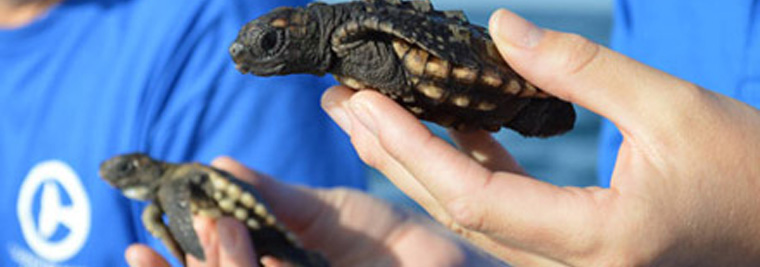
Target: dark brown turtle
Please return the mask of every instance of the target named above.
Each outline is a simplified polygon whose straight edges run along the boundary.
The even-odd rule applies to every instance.
[[[331,5],[315,3],[303,8],[281,7],[245,25],[229,49],[239,71],[262,76],[308,73],[320,75],[331,72],[341,83],[356,89],[374,89],[393,99],[418,117],[445,126],[460,129],[482,129],[496,131],[503,127],[511,128],[524,135],[544,137],[563,133],[573,128],[575,114],[572,105],[548,94],[528,82],[512,70],[501,57],[485,28],[469,23],[461,11],[435,11],[429,1],[365,0]]]
[[[153,159],[143,154],[136,153],[114,157],[102,163],[100,169],[100,176],[110,184],[120,190],[128,198],[153,202],[143,211],[142,221],[151,234],[160,239],[169,250],[184,264],[185,253],[189,253],[199,260],[204,260],[205,256],[192,223],[193,213],[211,217],[228,216],[233,217],[245,224],[248,228],[250,236],[259,257],[270,255],[293,266],[328,266],[327,261],[319,254],[304,250],[298,243],[296,237],[277,220],[254,188],[250,185],[240,181],[226,172],[207,166],[196,163],[186,164],[173,164]],[[162,218],[163,213],[167,215],[169,223],[167,227]]]

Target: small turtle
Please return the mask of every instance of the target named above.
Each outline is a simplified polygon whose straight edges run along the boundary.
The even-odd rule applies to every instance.
[[[513,71],[501,57],[486,29],[469,23],[462,11],[435,11],[429,1],[364,0],[330,5],[317,2],[303,8],[280,7],[244,25],[229,50],[240,72],[263,76],[309,73],[319,75],[331,73],[343,84],[356,89],[374,89],[396,101],[419,118],[457,129],[483,129],[496,132],[502,127],[508,127],[526,136],[546,137],[563,133],[573,128],[575,113],[571,104],[548,94],[530,83]]]
[[[234,217],[246,225],[259,257],[269,255],[296,266],[328,266],[327,262],[320,254],[304,250],[294,235],[277,220],[252,186],[240,181],[224,171],[196,163],[186,164],[173,164],[156,160],[144,154],[136,153],[113,157],[100,165],[100,176],[111,185],[120,190],[127,198],[153,202],[142,212],[142,221],[151,234],[162,241],[167,248],[184,264],[185,253],[189,253],[200,260],[204,260],[205,256],[192,223],[192,215],[197,214],[214,218],[221,216]],[[161,216],[165,213],[168,217],[168,227],[164,222]]]

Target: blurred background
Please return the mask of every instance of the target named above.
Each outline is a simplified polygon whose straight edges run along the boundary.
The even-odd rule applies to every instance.
[[[502,130],[494,136],[507,147],[517,160],[532,176],[557,185],[587,186],[596,184],[596,161],[597,137],[599,129],[599,117],[585,109],[576,106],[578,117],[574,130],[564,135],[547,139],[524,138],[508,130]],[[608,44],[611,25],[612,1],[608,0],[472,0],[465,1],[456,0],[432,0],[434,7],[439,10],[463,10],[471,22],[486,26],[491,13],[499,8],[506,8],[521,15],[539,26],[560,31],[576,33],[602,44]],[[368,168],[369,190],[372,194],[397,204],[415,209],[420,209],[416,205],[390,183],[378,172]],[[445,138],[445,130],[432,124],[427,124],[437,134]],[[327,0],[328,3],[346,2],[344,0]]]

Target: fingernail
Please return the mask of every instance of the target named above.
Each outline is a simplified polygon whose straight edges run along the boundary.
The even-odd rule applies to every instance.
[[[140,257],[140,254],[136,252],[138,251],[132,250],[127,250],[127,253],[125,254],[125,258],[128,266],[133,267],[137,267],[150,266],[148,262],[147,263],[144,257]]]
[[[142,266],[141,263],[138,258],[137,260],[134,256],[127,254],[125,258],[126,258],[127,264],[128,266],[133,267],[138,267]]]
[[[515,14],[504,9],[500,9],[493,14],[491,19],[490,26],[492,28],[496,38],[498,38],[502,41],[517,47],[526,48],[531,48],[536,46],[541,40],[544,34],[544,30],[538,27],[532,23]]]
[[[368,107],[364,103],[355,101],[351,101],[349,105],[352,113],[354,114],[361,123],[363,125],[373,134],[376,135],[377,133],[377,129],[374,118],[371,114]]]
[[[331,107],[325,106],[325,110],[329,116],[333,119],[344,132],[350,133],[351,127],[351,121],[347,113],[343,107],[338,104]]]
[[[328,90],[323,96],[321,101],[322,107],[325,111],[338,125],[345,132],[349,133],[351,129],[351,121],[347,112],[340,102],[333,96],[334,90]]]
[[[237,226],[236,228],[235,225],[231,225],[226,219],[220,219],[217,223],[217,229],[219,240],[222,245],[223,249],[229,252],[234,252],[238,246],[239,240],[238,235],[240,235],[237,230]]]

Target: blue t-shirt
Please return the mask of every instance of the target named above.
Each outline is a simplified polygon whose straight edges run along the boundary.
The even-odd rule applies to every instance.
[[[760,109],[760,6],[754,0],[710,1],[681,0],[677,1],[647,0],[616,0],[612,48],[646,64],[706,88],[745,102]],[[604,119],[602,126],[598,175],[602,186],[608,186],[622,137],[613,124]]]
[[[0,215],[0,266],[124,266],[123,252],[128,245],[137,242],[148,243],[166,254],[166,250],[144,230],[139,216],[145,204],[126,199],[100,179],[97,173],[100,162],[119,153],[142,151],[168,161],[198,161],[207,163],[218,155],[230,155],[260,171],[289,182],[319,186],[364,187],[364,171],[347,138],[319,108],[320,93],[331,84],[331,79],[308,76],[261,78],[237,73],[226,49],[244,23],[277,6],[305,4],[299,0],[275,1],[253,0],[226,1],[186,0],[104,0],[98,1],[66,0],[30,24],[17,29],[0,30]]]

